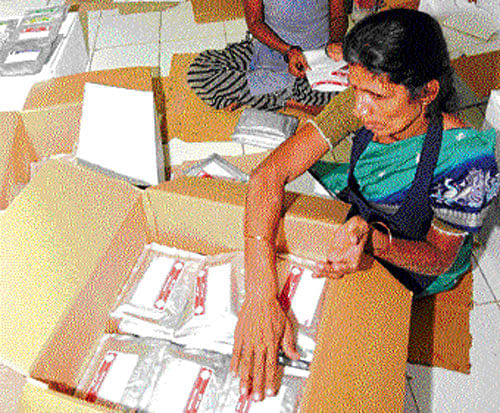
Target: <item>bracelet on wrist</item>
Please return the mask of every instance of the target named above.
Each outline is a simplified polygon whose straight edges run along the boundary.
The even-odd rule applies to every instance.
[[[302,49],[300,46],[292,45],[287,50],[283,55],[283,58],[286,63],[290,62],[289,61],[289,56],[287,55],[291,52],[290,51],[294,50],[298,51],[302,53]]]
[[[383,249],[376,249],[373,245],[373,235],[372,238],[372,254],[377,255],[385,254],[390,249],[392,241],[392,234],[390,228],[384,223],[380,221],[378,221],[370,223],[371,228],[380,232],[386,235],[388,239],[388,241],[386,245]]]

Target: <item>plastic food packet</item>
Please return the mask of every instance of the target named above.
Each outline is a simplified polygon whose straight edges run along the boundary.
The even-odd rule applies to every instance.
[[[111,317],[119,319],[119,330],[126,333],[161,338],[169,338],[173,336],[173,331],[182,324],[192,308],[193,294],[193,283],[197,274],[203,265],[204,259],[201,255],[168,247],[154,243],[146,246],[139,258],[127,282],[118,298],[115,310],[111,313]]]
[[[139,410],[150,413],[158,413],[167,411],[174,413],[203,413],[214,412],[224,384],[229,373],[230,358],[226,356],[216,353],[202,350],[194,352],[180,351],[176,353],[170,352],[163,357],[160,373],[154,386],[144,398]]]
[[[303,392],[303,388],[305,380],[300,378],[287,375],[283,376],[280,389],[277,395],[273,397],[267,397],[262,401],[256,402],[248,395],[241,395],[240,388],[239,379],[233,377],[229,374],[224,385],[214,411],[217,413],[266,413],[270,412],[277,413],[293,413],[298,411]]]
[[[58,6],[53,6],[34,8],[29,8],[25,10],[23,18],[23,22],[25,20],[42,17],[48,17],[52,19],[56,18],[63,19],[66,15],[69,9],[69,6],[60,5]]]
[[[0,52],[0,75],[7,76],[28,75],[40,72],[47,61],[52,51],[50,44],[34,40],[25,42],[9,43],[9,47],[4,47]]]
[[[55,24],[53,21],[48,23],[34,24],[26,25],[22,25],[17,28],[14,37],[14,41],[18,42],[22,42],[27,41],[36,40],[40,42],[52,43],[58,35],[60,27],[60,24]]]
[[[18,23],[18,20],[14,19],[10,19],[6,20],[0,20],[0,47],[1,47],[6,43],[9,41],[12,41],[13,33],[14,33]]]
[[[154,384],[160,373],[162,360],[167,349],[166,343],[158,340],[146,339],[122,335],[105,335],[101,340],[87,368],[76,389],[77,396],[86,400],[110,407],[124,407],[128,409],[134,409],[138,408],[145,394]]]
[[[116,335],[105,335],[101,341],[91,361],[77,387],[77,396],[89,401],[111,407],[120,407],[128,410],[153,413],[168,411],[174,413],[188,412],[192,413],[212,412],[229,370],[229,358],[209,352],[186,353],[180,346],[168,341]]]
[[[257,146],[265,148],[275,148],[295,132],[298,125],[298,120],[295,116],[287,115],[281,113],[259,110],[251,108],[245,108],[242,113],[232,135],[232,140],[239,143]]]
[[[219,155],[214,153],[209,157],[197,163],[184,171],[183,174],[188,176],[207,177],[215,177],[228,179],[243,182],[248,182],[249,176],[223,158]]]
[[[243,296],[237,280],[243,277],[243,252],[237,252],[207,257],[203,268],[197,275],[194,288],[195,288],[194,299],[189,318],[181,328],[175,332],[174,341],[181,343],[190,348],[203,348],[226,354],[231,354],[234,340],[234,330],[237,320],[237,315]]]

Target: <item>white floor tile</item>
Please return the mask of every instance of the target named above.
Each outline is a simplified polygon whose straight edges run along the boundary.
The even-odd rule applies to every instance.
[[[219,22],[200,24],[195,23],[192,14],[190,3],[179,5],[162,13],[161,26],[161,43],[182,40],[187,41],[208,38],[224,38],[224,22]]]
[[[93,11],[88,13],[88,47],[91,52],[95,49],[97,35],[100,27],[101,19],[101,11]]]
[[[489,233],[489,237],[485,246],[477,251],[476,255],[479,268],[484,276],[494,295],[496,300],[500,300],[500,272],[499,268],[500,260],[500,227],[496,227]]]
[[[160,12],[152,12],[148,13],[140,13],[124,15],[118,14],[103,14],[101,18],[101,26],[97,37],[96,48],[97,49],[128,45],[141,44],[146,44],[155,42],[159,42]]]
[[[226,41],[228,44],[232,43],[236,43],[242,41],[245,37],[248,29],[246,23],[244,19],[240,19],[236,20],[224,21],[224,26],[226,37]]]
[[[496,305],[491,304],[477,307],[471,312],[471,332],[473,339],[471,351],[471,374],[467,375],[438,368],[432,368],[408,364],[407,373],[411,378],[410,383],[411,389],[416,398],[419,413],[434,412],[497,412],[500,405],[500,389],[498,377],[498,368],[500,361],[499,331],[500,321],[500,311]]]
[[[174,53],[198,53],[204,50],[211,49],[221,49],[225,47],[225,41],[222,39],[199,39],[195,41],[178,41],[163,43],[161,45],[160,63],[161,73],[162,76],[169,76],[171,59]]]
[[[490,286],[486,278],[478,264],[477,256],[478,252],[474,250],[472,259],[473,265],[473,299],[474,305],[479,305],[490,304],[496,300],[493,290]]]
[[[406,392],[404,401],[403,412],[406,413],[419,413],[415,398],[412,389],[411,390],[410,379],[408,378],[407,377],[405,386],[406,388]]]
[[[158,54],[159,46],[157,42],[148,44],[132,45],[96,50],[93,56],[91,64],[91,70],[101,70],[118,68],[123,67],[148,66],[159,66],[159,61]]]

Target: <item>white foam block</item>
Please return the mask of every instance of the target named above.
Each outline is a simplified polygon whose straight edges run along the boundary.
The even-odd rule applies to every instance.
[[[155,118],[153,93],[148,91],[141,91],[87,83],[85,88],[79,140],[75,156],[79,159],[112,171],[121,175],[153,185],[159,183],[159,179],[155,130]]]

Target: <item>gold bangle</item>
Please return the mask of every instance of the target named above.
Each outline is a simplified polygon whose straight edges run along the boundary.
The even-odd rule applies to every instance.
[[[246,235],[245,233],[244,238],[247,239],[253,239],[259,241],[263,241],[270,242],[273,241],[269,238],[264,236],[256,235]]]
[[[386,247],[382,250],[375,250],[372,245],[372,251],[373,254],[377,253],[377,255],[383,254],[387,252],[390,248],[392,243],[392,234],[390,229],[385,223],[380,221],[376,221],[376,222],[369,223],[373,230],[374,229],[379,231],[382,233],[386,234],[388,237],[388,242]],[[373,244],[373,238],[372,240],[372,244]]]

